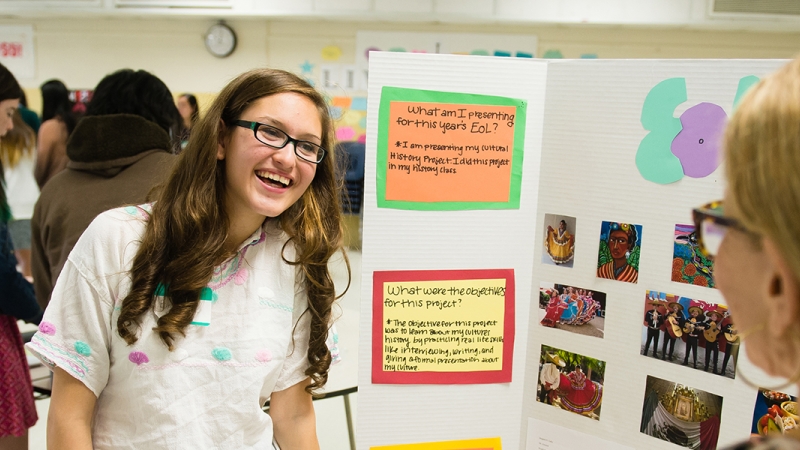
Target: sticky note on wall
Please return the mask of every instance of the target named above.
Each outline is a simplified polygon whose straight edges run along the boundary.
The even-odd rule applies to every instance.
[[[457,384],[510,382],[514,339],[514,275],[511,269],[493,270],[373,272],[373,383],[412,384]]]
[[[501,97],[384,87],[382,91],[379,117],[377,173],[378,206],[387,208],[429,210],[514,209],[519,207],[525,125],[526,103],[521,100]]]

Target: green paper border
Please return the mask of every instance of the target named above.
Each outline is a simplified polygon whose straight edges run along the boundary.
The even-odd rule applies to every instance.
[[[376,179],[377,185],[377,203],[379,208],[387,208],[407,210],[442,211],[496,209],[519,209],[526,122],[526,111],[527,101],[505,97],[412,89],[384,86],[382,90],[379,111]],[[390,105],[391,101],[401,101],[458,104],[509,106],[516,106],[514,139],[509,192],[509,200],[505,202],[461,202],[457,201],[429,202],[386,200],[386,177],[388,158],[388,134]]]

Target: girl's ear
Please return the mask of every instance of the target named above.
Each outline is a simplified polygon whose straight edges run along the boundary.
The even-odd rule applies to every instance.
[[[220,118],[219,128],[218,139],[217,160],[224,160],[226,153],[225,143],[226,129],[224,122]]]

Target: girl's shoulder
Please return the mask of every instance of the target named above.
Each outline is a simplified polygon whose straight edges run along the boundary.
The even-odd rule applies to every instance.
[[[93,266],[102,261],[115,265],[126,259],[129,254],[137,249],[149,218],[149,205],[119,207],[109,210],[96,216],[80,237],[69,257],[74,262],[80,261]]]
[[[108,210],[96,216],[87,229],[87,232],[98,233],[105,237],[110,237],[123,235],[125,236],[131,233],[141,234],[150,216],[152,209],[152,204],[141,204],[143,205],[127,206],[121,207]]]
[[[66,123],[62,119],[58,117],[54,117],[45,121],[40,125],[39,132],[41,134],[66,132],[67,128]]]

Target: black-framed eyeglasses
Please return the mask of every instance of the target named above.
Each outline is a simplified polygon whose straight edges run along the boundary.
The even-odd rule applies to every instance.
[[[327,152],[324,148],[314,143],[293,138],[280,129],[263,123],[241,120],[237,120],[232,123],[240,127],[252,130],[256,139],[260,142],[270,147],[277,149],[281,149],[290,143],[294,143],[294,151],[297,156],[305,161],[315,164],[319,164],[324,158]]]
[[[732,228],[743,232],[750,233],[737,219],[730,217],[724,215],[723,201],[719,200],[708,204],[698,208],[693,209],[693,219],[695,226],[695,234],[698,246],[700,250],[707,258],[712,259],[717,255],[721,244],[728,230]]]

